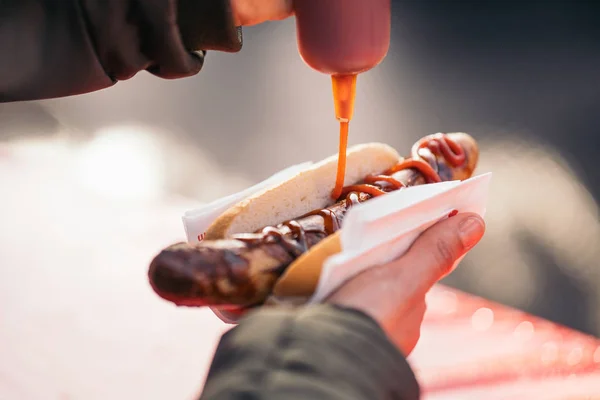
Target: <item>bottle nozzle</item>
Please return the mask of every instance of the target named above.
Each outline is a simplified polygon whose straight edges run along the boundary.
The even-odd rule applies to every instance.
[[[341,122],[349,122],[353,116],[356,93],[356,88],[357,74],[349,74],[347,75],[332,75],[332,85],[336,118]]]

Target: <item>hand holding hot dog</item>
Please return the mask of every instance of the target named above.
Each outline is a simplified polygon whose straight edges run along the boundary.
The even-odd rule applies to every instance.
[[[427,230],[418,238],[405,255],[394,261],[365,271],[349,280],[328,297],[325,302],[361,311],[373,318],[382,328],[391,340],[406,357],[410,354],[419,340],[421,326],[426,308],[425,296],[435,283],[448,274],[455,263],[480,241],[485,231],[485,225],[480,216],[470,213],[463,213],[442,221]],[[214,310],[222,316],[231,320],[238,320],[250,310],[231,311]]]
[[[366,270],[344,284],[328,298],[327,302],[362,311],[376,320],[396,346],[407,356],[412,352],[420,336],[420,329],[425,310],[425,295],[435,283],[448,274],[455,263],[481,240],[485,230],[485,224],[477,214],[466,213],[454,216],[435,225],[423,233],[404,256],[390,263]]]

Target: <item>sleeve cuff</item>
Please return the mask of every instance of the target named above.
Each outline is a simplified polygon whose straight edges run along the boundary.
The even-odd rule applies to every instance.
[[[358,310],[330,304],[308,307],[296,317],[300,320],[307,318],[318,323],[320,328],[325,332],[339,332],[341,326],[345,331],[345,340],[330,345],[340,346],[347,352],[352,353],[355,358],[354,363],[362,366],[366,381],[371,384],[376,383],[372,389],[380,388],[381,393],[394,393],[396,398],[410,400],[420,398],[420,388],[413,370],[405,357],[392,343],[386,334],[375,320],[367,314]]]
[[[276,398],[286,398],[283,393],[323,393],[334,387],[336,392],[343,390],[345,394],[328,397],[332,399],[349,398],[357,399],[368,398],[390,398],[408,400],[418,400],[420,396],[419,384],[407,360],[389,340],[385,333],[373,318],[357,310],[327,304],[304,307],[293,311],[284,309],[264,309],[249,313],[237,327],[227,332],[219,346],[214,365],[224,373],[226,362],[235,363],[236,368],[253,371],[253,377],[260,370],[271,377],[277,376],[277,384],[269,387],[274,393],[282,395]]]
[[[237,52],[241,50],[243,41],[241,27],[235,27],[231,5],[229,0],[178,0],[177,22],[179,27],[181,38],[187,49],[191,51],[210,50],[229,52]]]

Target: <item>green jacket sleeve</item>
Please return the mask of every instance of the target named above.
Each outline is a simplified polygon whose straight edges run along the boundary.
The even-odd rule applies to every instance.
[[[118,81],[127,79],[144,70],[163,78],[172,79],[195,75],[202,67],[206,50],[236,52],[242,48],[241,30],[234,26],[229,0],[1,0],[0,5],[0,102],[43,99],[87,93],[109,87]]]
[[[404,357],[387,338],[375,321],[361,312],[324,305],[318,305],[295,310],[260,310],[247,317],[237,326],[223,336],[217,350],[205,384],[201,400],[270,399],[298,400],[302,399],[327,400],[415,400],[419,398],[419,387],[412,371]]]

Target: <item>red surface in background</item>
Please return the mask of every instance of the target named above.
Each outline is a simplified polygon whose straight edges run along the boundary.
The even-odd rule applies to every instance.
[[[428,310],[423,326],[421,340],[410,358],[428,399],[496,398],[501,399],[588,399],[600,394],[600,340],[504,306],[438,285],[428,298]]]

